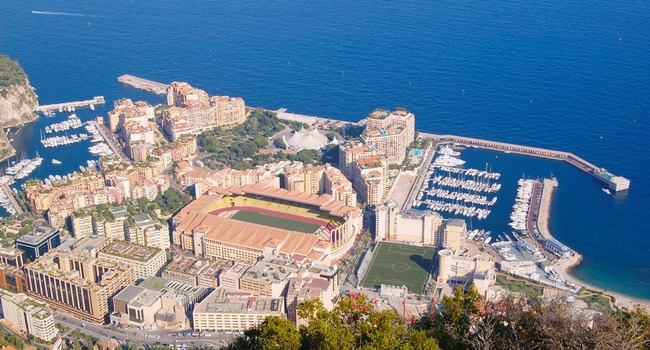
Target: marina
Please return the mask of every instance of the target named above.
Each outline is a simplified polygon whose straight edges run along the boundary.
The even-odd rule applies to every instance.
[[[67,131],[71,129],[75,129],[82,128],[83,124],[76,114],[72,113],[74,114],[69,115],[67,120],[49,125],[44,128],[45,133],[49,134],[50,133],[54,133],[58,132]]]
[[[52,116],[56,115],[53,111],[57,110],[60,112],[67,111],[71,112],[80,107],[88,107],[94,110],[94,106],[100,104],[105,104],[105,100],[103,96],[96,96],[90,100],[67,102],[55,104],[42,105],[35,108],[35,112],[39,112]]]
[[[168,85],[161,83],[137,77],[129,74],[125,74],[118,77],[119,82],[141,90],[147,91],[159,95],[164,95],[167,93],[167,89]]]
[[[480,220],[486,219],[491,213],[490,207],[498,201],[496,196],[489,196],[500,190],[501,184],[496,182],[500,177],[500,173],[492,173],[487,170],[483,171],[475,169],[456,168],[466,162],[456,157],[460,155],[460,149],[454,149],[450,146],[444,146],[437,151],[441,154],[428,168],[425,178],[415,199],[411,205],[420,209],[425,208],[442,213],[471,218],[475,217]]]
[[[83,133],[77,134],[58,136],[43,138],[41,140],[42,145],[46,148],[60,147],[61,146],[68,145],[80,142],[88,139],[89,138],[88,134]]]
[[[433,138],[434,145],[450,144],[465,145],[465,146],[482,148],[510,153],[515,153],[525,155],[565,161],[579,169],[593,176],[606,184],[609,188],[615,192],[622,191],[629,189],[630,181],[626,178],[612,174],[605,169],[597,166],[572,153],[552,150],[487,140],[451,135],[444,135],[425,133],[421,133],[423,136]]]

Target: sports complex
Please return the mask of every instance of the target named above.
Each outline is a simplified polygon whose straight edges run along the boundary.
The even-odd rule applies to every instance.
[[[278,255],[300,262],[320,262],[329,265],[344,256],[352,246],[357,235],[361,232],[362,218],[360,208],[346,206],[329,195],[312,195],[301,192],[280,189],[259,183],[254,185],[214,189],[213,193],[199,197],[184,208],[173,218],[174,230],[172,237],[175,244],[198,255],[223,259],[233,259],[243,262],[251,262],[263,255]]]
[[[379,242],[373,251],[370,263],[366,269],[359,285],[365,288],[374,288],[379,289],[382,284],[401,287],[406,286],[411,294],[424,294],[433,260],[436,251],[435,247],[419,246],[388,242]]]

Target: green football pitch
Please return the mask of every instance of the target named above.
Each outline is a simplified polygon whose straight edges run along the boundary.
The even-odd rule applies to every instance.
[[[266,226],[306,233],[314,233],[320,226],[320,225],[283,218],[266,215],[251,211],[240,210],[232,216],[232,219],[247,222],[258,224]]]
[[[394,243],[380,242],[375,249],[371,263],[360,285],[366,288],[380,288],[381,284],[400,286],[404,285],[408,288],[410,293],[423,294],[436,250],[431,247],[420,247]]]

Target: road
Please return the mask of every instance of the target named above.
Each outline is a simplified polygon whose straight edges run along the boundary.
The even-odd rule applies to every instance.
[[[427,172],[429,165],[431,165],[434,156],[436,152],[437,143],[433,139],[430,147],[426,150],[426,154],[421,163],[419,168],[417,177],[414,182],[408,195],[401,209],[405,210],[411,207],[413,202],[415,199],[421,188],[423,183],[429,176]]]
[[[120,146],[119,142],[113,133],[108,130],[105,126],[93,121],[88,122],[95,126],[109,146],[117,156],[127,163],[131,162],[129,158],[124,154]]]
[[[102,340],[115,340],[121,344],[129,343],[154,345],[157,344],[179,345],[184,344],[192,346],[211,346],[217,348],[223,347],[233,340],[235,336],[231,335],[214,334],[210,337],[204,337],[178,336],[178,332],[191,332],[191,330],[154,330],[124,329],[118,328],[112,325],[106,326],[88,323],[72,317],[67,314],[62,314],[56,311],[54,316],[56,323],[60,323],[72,329],[76,329],[84,333],[98,338]],[[136,336],[137,332],[147,335],[147,338],[140,336]]]

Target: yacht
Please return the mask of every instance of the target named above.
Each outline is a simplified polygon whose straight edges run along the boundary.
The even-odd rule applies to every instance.
[[[603,188],[602,191],[607,194],[610,195],[612,194],[610,190],[606,188]]]
[[[57,165],[61,165],[62,163],[62,162],[56,159],[52,159],[52,164]]]

